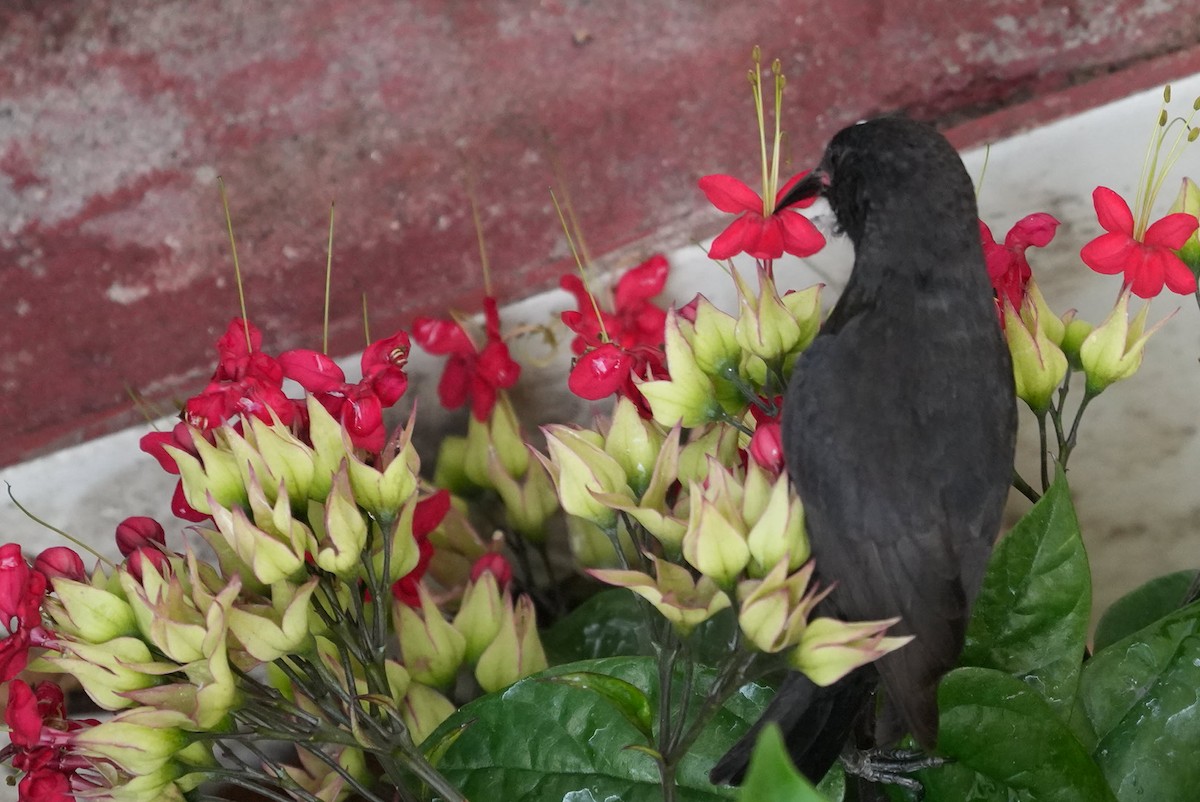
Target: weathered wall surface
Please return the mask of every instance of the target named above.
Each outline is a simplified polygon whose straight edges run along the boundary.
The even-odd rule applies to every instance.
[[[0,465],[135,421],[129,387],[163,403],[195,391],[212,369],[211,343],[238,309],[216,179],[225,176],[252,313],[272,350],[319,344],[328,204],[338,202],[331,352],[344,354],[361,348],[360,297],[369,294],[373,332],[407,325],[415,314],[476,306],[482,285],[465,183],[473,174],[500,299],[511,301],[553,284],[567,254],[547,188],[566,183],[594,254],[612,253],[652,237],[656,248],[712,232],[695,180],[709,171],[754,175],[756,135],[744,73],[752,44],[782,61],[790,80],[787,115],[791,150],[800,165],[813,157],[833,130],[853,119],[896,109],[948,123],[970,121],[1019,101],[1049,117],[1069,109],[1036,100],[1052,96],[1078,108],[1157,79],[1139,65],[1167,54],[1199,70],[1200,18],[1166,4],[1127,0],[1005,0],[952,4],[930,0],[722,2],[567,1],[517,2],[138,0],[26,0],[0,10]],[[1027,113],[960,129],[964,145],[1033,122]],[[1088,82],[1116,69],[1126,78]]]

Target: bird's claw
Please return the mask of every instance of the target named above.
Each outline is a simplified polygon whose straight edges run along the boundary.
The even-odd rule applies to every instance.
[[[921,783],[915,778],[908,775],[921,770],[938,767],[948,763],[947,759],[914,750],[887,750],[877,749],[867,750],[849,749],[840,758],[846,772],[872,782],[897,785],[907,789],[919,800],[923,797],[924,789]]]

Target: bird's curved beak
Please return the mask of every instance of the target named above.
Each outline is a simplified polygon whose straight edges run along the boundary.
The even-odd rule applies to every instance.
[[[829,174],[821,168],[816,168],[792,187],[788,192],[776,205],[776,209],[782,209],[794,204],[822,195],[829,185]]]

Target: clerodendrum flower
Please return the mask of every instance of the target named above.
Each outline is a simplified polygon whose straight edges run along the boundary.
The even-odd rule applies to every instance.
[[[699,184],[709,201],[721,211],[739,215],[713,242],[709,250],[709,257],[715,259],[727,259],[744,252],[757,259],[776,259],[787,253],[800,257],[807,257],[819,251],[825,245],[825,238],[807,218],[797,212],[796,208],[807,203],[781,209],[776,204],[806,173],[800,173],[791,179],[767,202],[743,182],[731,176],[718,174],[703,177]]]
[[[1052,240],[1060,221],[1046,213],[1033,213],[1016,222],[1006,235],[1003,243],[996,242],[988,226],[981,219],[979,223],[981,238],[989,277],[996,295],[998,306],[1002,306],[1006,297],[1014,309],[1020,309],[1032,272],[1024,252],[1030,247],[1044,247]]]
[[[1185,213],[1169,214],[1140,231],[1135,226],[1134,216],[1125,200],[1111,189],[1102,186],[1095,189],[1093,199],[1099,222],[1106,232],[1084,246],[1080,255],[1085,264],[1097,272],[1105,274],[1124,273],[1126,285],[1139,297],[1150,298],[1158,295],[1164,286],[1178,294],[1194,293],[1197,288],[1197,279],[1175,252],[1182,248],[1200,224],[1195,216]]]

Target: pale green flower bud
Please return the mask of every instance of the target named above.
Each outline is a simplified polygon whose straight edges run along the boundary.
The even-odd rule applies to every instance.
[[[228,451],[219,449],[211,444],[199,433],[189,427],[199,458],[169,444],[163,447],[174,458],[179,469],[185,497],[189,505],[198,511],[207,515],[210,511],[208,498],[209,494],[222,506],[233,506],[245,502],[245,490],[243,480],[234,455]]]
[[[357,505],[353,495],[347,471],[342,469],[334,478],[333,486],[324,506],[323,531],[317,539],[318,550],[315,555],[315,562],[319,567],[344,579],[357,575],[368,532],[367,523]]]
[[[697,626],[731,605],[730,599],[710,577],[702,576],[697,581],[685,567],[652,556],[656,574],[656,578],[641,572],[626,570],[593,570],[588,572],[597,579],[608,584],[629,589],[649,601],[684,638]]]
[[[1184,178],[1179,192],[1168,213],[1184,213],[1200,218],[1200,186],[1190,178]],[[1177,253],[1181,260],[1195,273],[1200,273],[1200,231],[1193,233]]]
[[[501,625],[495,638],[480,656],[475,668],[475,676],[481,687],[489,693],[502,689],[524,677],[545,669],[548,664],[536,627],[536,614],[532,600],[523,594],[514,602],[510,599],[506,599]]]
[[[494,451],[490,453],[489,476],[505,507],[506,519],[511,528],[531,542],[540,543],[545,539],[547,522],[560,507],[554,483],[549,472],[543,463],[536,459],[529,464],[523,481],[513,478]]]
[[[800,335],[794,346],[789,350],[787,356],[792,357],[807,348],[815,338],[821,326],[821,306],[820,297],[824,284],[817,284],[800,291],[788,292],[782,296],[782,303],[795,320],[800,330]],[[794,358],[785,361],[785,368],[789,369]]]
[[[1075,317],[1073,311],[1064,319],[1065,325],[1064,337],[1061,346],[1072,369],[1082,371],[1083,367],[1080,357],[1080,350],[1084,340],[1094,331],[1094,326],[1088,322]]]
[[[497,394],[497,401],[487,422],[479,422],[473,415],[469,416],[467,443],[464,465],[465,472],[469,480],[479,487],[492,488],[489,474],[489,455],[494,452],[509,475],[515,479],[521,479],[528,468],[530,456],[521,434],[519,422],[507,394],[502,391]]]
[[[1039,322],[1039,315],[1033,301],[1027,296],[1019,317],[1008,302],[1004,303],[1005,333],[1012,360],[1017,395],[1037,414],[1044,414],[1049,407],[1053,393],[1061,384],[1068,371],[1068,362],[1065,354],[1048,336]]]
[[[396,602],[394,609],[403,665],[415,682],[440,688],[446,688],[451,684],[466,654],[466,639],[444,617],[424,587],[419,585],[418,590],[421,601],[421,614],[401,602]]]
[[[178,726],[188,722],[182,714],[159,710],[154,718],[142,717],[146,724],[134,723],[123,714],[92,727],[86,727],[72,733],[71,741],[73,750],[90,757],[112,761],[134,776],[154,773],[168,764],[176,752],[188,744],[188,737]],[[128,711],[137,715],[139,710]]]
[[[636,496],[642,494],[649,485],[654,467],[663,445],[665,437],[655,424],[642,418],[633,402],[624,397],[619,397],[610,425],[605,437],[604,450],[608,455],[615,459],[625,472],[627,483]]]
[[[271,587],[271,605],[240,604],[229,609],[228,629],[238,640],[247,653],[257,660],[266,663],[287,655],[303,652],[311,646],[310,625],[310,599],[320,581],[315,577],[298,587],[280,581]]]
[[[766,271],[758,267],[759,294],[756,298],[736,270],[733,274],[739,297],[739,314],[735,329],[735,337],[742,349],[766,361],[776,360],[794,349],[802,336],[800,326],[780,298],[774,283]]]
[[[390,455],[381,470],[364,462],[353,453],[347,454],[347,462],[350,486],[354,502],[378,519],[391,520],[399,514],[401,508],[416,492],[419,461],[411,441],[411,435],[415,422],[415,415],[410,417],[407,425],[394,450],[390,446],[385,449],[385,456]],[[336,489],[337,479],[335,475],[334,484]]]
[[[409,687],[400,713],[414,743],[419,745],[433,733],[441,723],[451,716],[456,710],[454,704],[436,690],[415,681]]]
[[[167,663],[156,663],[147,645],[141,639],[132,637],[119,637],[102,644],[64,643],[64,650],[61,654],[47,653],[30,663],[30,670],[69,674],[76,679],[95,703],[105,710],[119,710],[133,706],[135,702],[123,694],[127,692],[156,685],[159,681],[157,674],[175,670],[177,666]]]
[[[1146,342],[1171,316],[1161,321],[1148,331],[1144,331],[1149,305],[1145,305],[1131,322],[1128,318],[1128,307],[1130,291],[1127,287],[1120,295],[1113,310],[1105,321],[1085,338],[1080,348],[1080,360],[1087,377],[1087,391],[1093,395],[1100,393],[1111,384],[1133,375],[1142,363]]]
[[[284,540],[252,523],[241,506],[228,509],[211,499],[210,512],[217,531],[203,530],[202,534],[212,543],[218,537],[224,540],[241,561],[250,567],[255,578],[266,586],[298,574],[303,568],[305,551],[309,534],[306,527],[294,527],[286,497],[277,496],[270,520],[272,528],[277,528],[277,523],[282,523],[288,528],[288,538]],[[252,486],[252,505],[266,505],[266,499]],[[287,519],[273,517],[280,509]]]
[[[730,378],[737,372],[742,353],[735,334],[737,320],[716,307],[701,294],[697,299],[695,320],[692,326],[690,341],[695,361],[700,370],[712,377]]]
[[[253,415],[248,419],[255,439],[255,445],[267,468],[271,484],[282,484],[289,499],[305,500],[309,497],[316,471],[314,451],[294,436],[272,413],[273,422],[269,425]],[[259,476],[260,482],[267,482],[267,477]]]
[[[818,618],[811,621],[805,629],[798,646],[789,653],[788,661],[792,668],[802,672],[817,685],[827,687],[859,667],[875,660],[909,643],[913,636],[884,637],[887,628],[898,622],[899,618],[862,622],[844,622],[829,618]]]
[[[814,567],[810,562],[789,577],[787,563],[781,559],[762,580],[749,580],[739,584],[738,593],[742,600],[739,612],[739,623],[743,631],[755,646],[765,652],[774,653],[799,644],[809,617],[815,605],[828,594],[809,587]]]
[[[807,561],[811,553],[806,531],[803,507],[799,497],[791,491],[787,475],[783,474],[776,479],[771,489],[766,508],[757,516],[746,515],[745,520],[753,523],[747,536],[747,543],[751,556],[748,572],[753,577],[763,577],[778,564],[783,563],[790,570],[795,570]]]
[[[446,436],[441,441],[437,454],[432,484],[447,489],[455,495],[469,495],[478,491],[479,487],[470,480],[466,472],[466,461],[468,449],[468,438],[457,436]]]
[[[390,584],[398,580],[413,570],[419,562],[419,548],[413,535],[413,524],[416,507],[420,500],[414,492],[393,521],[380,523],[380,527],[386,526],[384,537],[375,537],[372,552],[369,558],[376,577],[383,577],[383,581]],[[385,555],[381,542],[388,544],[389,551],[387,558],[387,575],[384,577]],[[362,576],[367,579],[365,571]]]
[[[690,428],[721,418],[725,413],[717,399],[712,381],[699,367],[694,353],[681,328],[681,320],[673,309],[668,312],[665,328],[665,349],[670,379],[644,382],[638,387],[649,404],[655,421],[667,428],[678,424]]]
[[[319,502],[324,502],[332,486],[333,478],[346,458],[353,450],[348,441],[348,436],[341,425],[311,393],[306,399],[309,421],[309,436],[314,448],[313,460],[314,470],[309,489],[309,498]]]
[[[625,472],[617,461],[587,439],[581,430],[561,425],[548,425],[541,428],[547,440],[550,464],[549,469],[554,479],[562,509],[569,514],[588,520],[605,529],[612,529],[616,523],[616,510],[597,500],[594,494],[616,494],[632,501],[632,494],[628,486]]]
[[[1048,305],[1035,280],[1031,278],[1027,285],[1026,298],[1027,302],[1031,302],[1034,310],[1032,313],[1026,311],[1026,304],[1022,305],[1021,318],[1031,317],[1054,345],[1061,347],[1065,336],[1066,322],[1055,315]]]
[[[714,424],[697,433],[693,433],[692,439],[680,450],[677,463],[677,480],[686,485],[692,482],[702,482],[707,478],[711,459],[721,465],[733,465],[737,455],[739,432],[729,425]]]
[[[411,676],[401,663],[395,660],[387,659],[385,663],[385,674],[387,679],[389,692],[393,700],[398,706],[403,704],[403,700],[411,684]]]
[[[701,487],[694,482],[690,488],[691,512],[687,529],[682,542],[683,555],[693,567],[722,586],[730,586],[750,561],[750,554],[740,521],[732,521],[722,513],[717,503],[705,497]]]
[[[135,635],[138,631],[133,610],[125,599],[103,588],[78,582],[62,577],[57,577],[52,581],[57,603],[49,598],[43,607],[53,618],[56,631],[93,644],[103,643],[122,636]]]
[[[502,626],[505,608],[495,575],[489,571],[484,571],[476,581],[469,583],[464,594],[460,608],[453,622],[453,626],[464,636],[466,646],[465,659],[470,663],[476,663],[485,649],[494,641]]]

